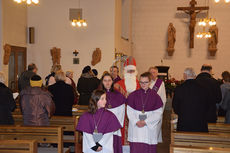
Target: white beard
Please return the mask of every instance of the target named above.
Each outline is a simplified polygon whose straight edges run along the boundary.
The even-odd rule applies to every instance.
[[[124,76],[126,90],[129,94],[130,93],[136,90],[136,84],[137,86],[136,77],[136,73],[131,74],[129,73],[125,73]]]

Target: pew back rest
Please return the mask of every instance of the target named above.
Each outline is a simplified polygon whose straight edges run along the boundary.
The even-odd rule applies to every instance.
[[[230,135],[228,134],[214,134],[210,133],[192,132],[172,132],[171,135],[171,144],[174,145],[192,146],[212,147],[228,148],[230,148]]]
[[[228,148],[224,148],[208,147],[202,147],[186,146],[174,145],[170,145],[170,153],[230,153],[230,149]]]
[[[0,153],[37,153],[37,142],[34,140],[0,140]]]
[[[73,116],[52,116],[50,120],[49,119],[50,123],[50,126],[59,126],[63,128],[63,131],[70,131],[74,132],[75,131],[74,127],[74,123],[75,117]],[[23,116],[21,115],[13,115],[14,121],[15,121],[15,125],[23,125]]]
[[[43,127],[25,126],[0,126],[0,140],[35,140],[39,143],[54,143],[58,144],[58,153],[62,153],[63,151],[63,134],[62,127]]]

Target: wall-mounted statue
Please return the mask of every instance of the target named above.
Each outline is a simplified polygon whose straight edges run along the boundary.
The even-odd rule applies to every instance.
[[[52,61],[53,61],[53,65],[60,64],[61,53],[61,49],[59,48],[54,47],[49,51],[51,51]]]
[[[100,48],[96,48],[96,51],[95,49],[92,55],[92,61],[91,62],[92,66],[94,66],[101,61],[101,52]]]
[[[216,25],[214,25],[209,28],[210,35],[211,33],[211,38],[208,39],[208,51],[209,51],[211,56],[215,56],[217,50],[218,38],[218,29]]]
[[[171,56],[172,56],[175,49],[174,48],[176,40],[176,30],[172,23],[169,23],[168,30],[168,49],[167,47],[168,55]]]
[[[9,60],[11,52],[11,46],[9,44],[5,44],[4,47],[4,57],[3,64],[6,65],[9,63]]]

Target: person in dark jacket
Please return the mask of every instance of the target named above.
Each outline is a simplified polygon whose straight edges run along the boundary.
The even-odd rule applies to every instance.
[[[227,71],[225,71],[222,73],[223,83],[220,87],[221,87],[222,96],[222,100],[220,104],[221,108],[226,111],[225,119],[225,123],[230,124],[230,73]]]
[[[0,125],[9,125],[14,124],[14,121],[11,112],[16,108],[16,104],[11,91],[4,83],[5,83],[5,77],[3,72],[0,72]]]
[[[24,71],[20,76],[18,80],[18,88],[19,92],[26,88],[28,86],[30,86],[30,81],[31,77],[35,75],[37,72],[37,66],[33,63],[32,63],[28,65],[28,70]]]
[[[24,125],[37,126],[49,126],[49,119],[53,114],[55,110],[55,106],[52,100],[52,96],[49,92],[42,89],[42,80],[40,76],[39,75],[35,75],[31,78],[30,83],[31,87],[28,87],[21,91],[20,96],[21,94],[20,103],[21,109],[23,117]]]
[[[80,95],[78,104],[81,105],[87,105],[89,104],[89,100],[93,91],[98,88],[99,84],[99,82],[92,72],[90,66],[86,66],[85,68],[84,66],[84,70],[83,68],[82,74],[78,81],[77,85],[77,89]]]
[[[207,112],[207,119],[209,123],[216,123],[217,117],[217,111],[216,104],[220,103],[222,99],[222,96],[219,82],[215,79],[213,78],[211,74],[212,74],[212,66],[207,64],[204,64],[201,68],[201,72],[196,78],[197,82],[203,87],[204,87],[210,100],[209,101],[208,106],[209,108]]]
[[[194,78],[195,78],[195,74],[192,68],[186,68],[184,72],[184,76],[185,82],[180,85],[180,86],[176,87],[174,96],[172,102],[173,109],[176,114],[178,115],[177,130],[178,131],[182,131],[201,132],[208,132],[208,125],[206,113],[208,109],[208,100],[209,100],[206,94],[204,91],[203,87],[200,86]]]
[[[65,116],[72,116],[72,107],[74,103],[74,94],[73,89],[71,85],[65,83],[65,78],[66,80],[65,73],[62,71],[57,71],[55,74],[55,79],[56,83],[52,85],[48,86],[48,90],[50,91],[53,96],[53,100],[55,104],[56,108],[54,115]]]

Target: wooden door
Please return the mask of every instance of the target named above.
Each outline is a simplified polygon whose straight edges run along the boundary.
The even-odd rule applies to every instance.
[[[11,53],[9,63],[9,74],[8,79],[9,77],[8,86],[8,87],[12,89],[14,93],[15,92],[18,91],[18,78],[22,72],[26,70],[26,47],[12,46],[11,47]]]

